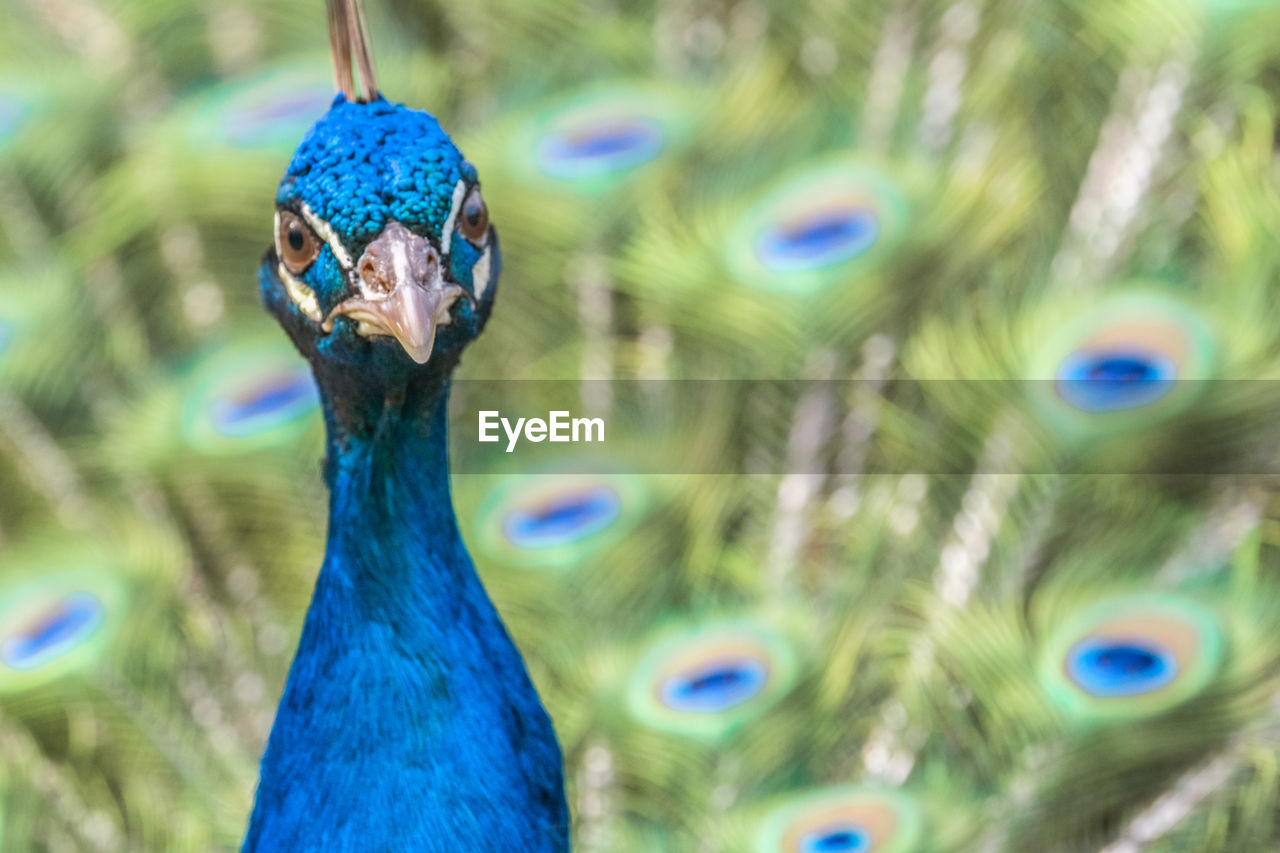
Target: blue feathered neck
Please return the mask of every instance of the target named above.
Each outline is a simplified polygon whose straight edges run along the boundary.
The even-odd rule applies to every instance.
[[[393,392],[352,389],[315,362],[329,432],[326,472],[331,498],[327,552],[263,761],[258,795],[244,848],[259,851],[566,849],[567,816],[562,787],[561,757],[554,733],[519,657],[474,571],[459,534],[449,494],[446,428],[448,364],[415,377]]]

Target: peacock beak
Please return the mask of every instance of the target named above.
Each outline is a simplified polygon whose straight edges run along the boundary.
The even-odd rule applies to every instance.
[[[440,255],[426,240],[397,222],[391,222],[367,248],[355,266],[356,281],[359,293],[336,306],[326,319],[325,326],[331,329],[333,319],[340,314],[358,320],[357,332],[365,336],[382,335],[394,337],[417,364],[424,364],[431,356],[437,327],[451,323],[450,308],[464,292],[462,287],[443,281]]]

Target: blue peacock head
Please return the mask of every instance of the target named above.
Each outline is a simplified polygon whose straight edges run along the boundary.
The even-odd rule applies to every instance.
[[[312,363],[360,377],[360,382],[391,385],[431,366],[448,369],[485,324],[493,302],[500,263],[499,247],[480,190],[477,174],[431,115],[377,98],[358,103],[340,94],[299,145],[277,192],[274,247],[265,256],[259,278],[265,304]]]

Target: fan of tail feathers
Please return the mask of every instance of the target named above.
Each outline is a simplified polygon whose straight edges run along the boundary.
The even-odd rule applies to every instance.
[[[506,453],[492,471],[463,452],[453,486],[464,539],[553,719],[563,749],[574,847],[584,851],[1151,851],[1276,849],[1280,675],[1280,510],[1271,476],[1280,446],[1280,311],[1279,4],[1259,0],[1006,2],[966,0],[845,4],[395,0],[368,4],[385,92],[434,113],[479,171],[504,254],[499,312],[459,371],[457,421],[472,419],[486,379],[574,380],[522,389],[543,412],[569,396],[609,421],[609,452]],[[90,2],[8,5],[0,38],[0,787],[0,847],[6,850],[230,850],[242,838],[257,767],[325,541],[319,405],[308,369],[259,309],[253,271],[270,236],[274,186],[296,144],[332,101],[323,16],[303,2]]]

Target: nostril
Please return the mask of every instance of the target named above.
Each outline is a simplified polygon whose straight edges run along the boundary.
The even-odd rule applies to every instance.
[[[408,244],[410,267],[412,274],[422,281],[428,281],[433,277],[440,264],[440,257],[436,249],[424,239],[415,236]]]
[[[376,255],[372,256],[367,253],[358,263],[358,273],[366,288],[371,292],[389,294],[394,288],[394,281],[386,267]]]

